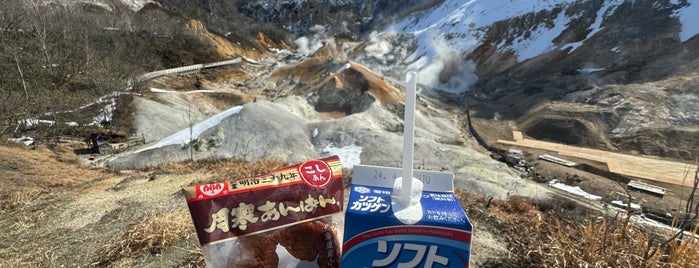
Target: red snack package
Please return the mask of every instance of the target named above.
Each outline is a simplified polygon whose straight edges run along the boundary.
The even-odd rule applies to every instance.
[[[260,176],[233,181],[202,185],[185,188],[185,194],[190,212],[204,255],[207,267],[339,267],[341,250],[336,233],[337,223],[330,215],[342,212],[343,198],[342,169],[338,156],[309,161]]]

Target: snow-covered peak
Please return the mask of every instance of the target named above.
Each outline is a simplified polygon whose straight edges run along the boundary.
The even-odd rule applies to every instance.
[[[564,14],[564,7],[573,4],[576,0],[566,0],[544,1],[537,0],[503,1],[491,1],[473,0],[469,1],[447,0],[441,5],[424,13],[411,16],[396,24],[390,30],[415,34],[418,42],[418,51],[412,56],[416,57],[424,55],[427,59],[423,64],[427,64],[432,59],[438,57],[439,50],[432,49],[436,42],[448,46],[451,50],[467,53],[471,52],[475,47],[483,43],[488,28],[496,22],[541,11],[552,11],[558,7],[559,13],[554,20],[553,27],[549,27],[545,25],[533,25],[529,36],[519,38],[507,46],[504,42],[497,47],[503,50],[509,49],[514,51],[519,61],[523,61],[557,48],[551,42],[564,30],[571,18]],[[417,68],[425,67],[418,64]]]
[[[119,0],[123,3],[128,6],[134,11],[138,11],[139,10],[148,3],[153,2],[152,0]]]
[[[109,11],[114,11],[114,2],[107,0],[49,0],[48,2],[53,2],[61,4],[66,6],[70,6],[76,4],[87,4],[103,8]],[[155,3],[155,0],[118,0],[123,4],[127,6],[133,11],[138,11],[143,8],[146,4],[151,3]]]
[[[416,37],[419,49],[406,61],[413,62],[413,67],[420,69],[428,67],[434,60],[444,56],[439,54],[446,49],[456,52],[470,53],[479,45],[484,43],[488,31],[494,23],[530,14],[545,12],[550,14],[552,23],[542,20],[526,25],[517,25],[526,29],[507,29],[512,34],[514,30],[520,33],[512,40],[500,40],[496,47],[503,52],[512,51],[520,62],[527,60],[556,49],[573,51],[603,28],[602,22],[608,16],[614,13],[615,9],[626,1],[620,0],[608,0],[601,4],[595,13],[595,17],[587,29],[589,32],[585,39],[567,44],[555,44],[553,40],[560,36],[570,25],[571,21],[583,14],[568,11],[571,6],[582,2],[577,0],[537,0],[497,1],[475,0],[466,1],[460,0],[447,0],[440,5],[426,11],[414,14],[389,27],[386,31],[392,32],[413,33]],[[699,33],[699,0],[687,0],[688,5],[677,9],[675,13],[682,24],[679,39],[683,42]]]

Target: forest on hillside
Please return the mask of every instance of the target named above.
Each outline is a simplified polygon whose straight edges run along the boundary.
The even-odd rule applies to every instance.
[[[47,4],[38,0],[2,0],[0,4],[0,137],[19,136],[25,131],[33,131],[33,135],[39,139],[49,140],[62,134],[78,131],[75,127],[66,126],[66,122],[75,122],[82,126],[88,125],[94,119],[83,114],[78,108],[90,103],[101,96],[115,92],[128,90],[130,79],[145,72],[184,65],[219,60],[211,50],[211,46],[185,30],[181,19],[165,14],[159,10],[134,12],[125,8],[109,10],[93,5],[79,5],[67,6],[56,4]],[[55,124],[31,124],[28,119],[46,120]]]

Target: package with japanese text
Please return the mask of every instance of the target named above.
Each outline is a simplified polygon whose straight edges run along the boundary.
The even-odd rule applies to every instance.
[[[341,252],[336,230],[340,224],[343,198],[342,168],[338,156],[309,161],[260,176],[211,184],[199,185],[184,189],[187,202],[202,249],[207,267],[339,267]]]
[[[415,170],[412,175],[420,182],[422,189],[416,197],[419,201],[413,208],[403,211],[393,199],[398,199],[394,192],[394,187],[400,184],[395,180],[401,176],[401,169],[377,166],[355,165],[353,169],[352,182],[345,216],[342,267],[469,267],[472,226],[460,203],[453,193],[453,173]]]

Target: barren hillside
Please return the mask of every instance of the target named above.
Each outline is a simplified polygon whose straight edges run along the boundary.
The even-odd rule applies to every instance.
[[[350,184],[353,164],[401,167],[404,106],[405,73],[418,71],[414,168],[454,172],[456,194],[474,224],[472,265],[478,267],[558,267],[567,265],[617,267],[699,267],[699,244],[669,224],[688,230],[697,222],[697,200],[691,186],[699,181],[695,168],[699,150],[699,29],[694,18],[699,1],[622,1],[574,0],[494,2],[490,1],[235,1],[63,0],[36,6],[13,0],[0,3],[0,49],[7,57],[0,57],[0,123],[0,267],[203,267],[203,258],[186,207],[182,187],[211,182],[242,179],[310,159],[338,155],[346,172],[345,185]],[[627,183],[638,180],[666,190],[662,195],[632,189]],[[20,138],[24,135],[42,135],[34,145],[26,146],[6,142],[4,137]],[[571,168],[539,158],[547,153],[581,164]],[[47,13],[43,37],[37,14]]]

